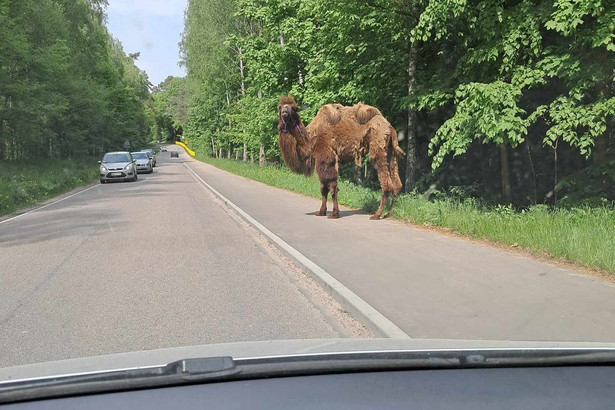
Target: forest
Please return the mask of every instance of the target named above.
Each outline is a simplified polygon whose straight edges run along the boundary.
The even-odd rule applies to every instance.
[[[87,156],[98,156],[108,150],[121,149],[127,140],[135,149],[150,139],[154,118],[147,75],[134,64],[139,54],[128,55],[123,51],[121,43],[108,32],[105,23],[106,0],[1,0],[0,5],[0,107],[0,161],[63,159]]]
[[[154,133],[169,139],[181,139],[197,151],[213,157],[280,165],[277,143],[277,102],[282,95],[291,94],[300,102],[302,118],[308,123],[321,105],[334,102],[350,106],[360,101],[378,107],[399,132],[400,144],[407,154],[399,166],[405,192],[476,198],[523,207],[541,203],[564,205],[611,205],[615,197],[615,4],[609,0],[235,0],[188,0],[180,58],[188,76],[168,79],[153,90]],[[343,168],[343,175],[367,187],[373,187],[375,177],[366,162],[365,173]]]
[[[128,54],[106,28],[106,0],[4,0],[0,2],[0,142],[0,161],[59,159],[99,155],[108,150],[121,149],[127,140],[134,148],[154,140],[182,140],[202,155],[281,167],[277,138],[277,103],[280,97],[291,93],[300,104],[302,118],[308,123],[321,105],[334,102],[349,105],[362,102],[378,107],[398,131],[401,146],[408,153],[399,164],[405,192],[416,192],[431,197],[479,198],[488,202],[513,204],[519,208],[540,204],[612,206],[615,195],[615,7],[612,0],[432,0],[188,0],[179,58],[188,75],[169,78],[157,85],[150,84],[146,73],[136,66],[140,53]],[[342,176],[367,188],[378,188],[367,157],[363,168],[343,167]]]

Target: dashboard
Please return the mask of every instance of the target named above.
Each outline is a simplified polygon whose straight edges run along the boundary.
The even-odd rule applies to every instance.
[[[17,403],[3,406],[6,410],[45,409],[208,409],[441,409],[471,410],[490,409],[602,409],[615,407],[615,365],[595,366],[529,367],[445,369],[369,372],[315,375],[221,382],[78,396]]]

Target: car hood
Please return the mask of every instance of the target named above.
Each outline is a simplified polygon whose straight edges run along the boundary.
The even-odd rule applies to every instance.
[[[129,162],[122,162],[104,163],[104,162],[100,165],[103,165],[108,168],[123,168],[129,164],[131,163]]]
[[[136,162],[139,164],[147,164],[149,161],[149,159],[136,159]]]
[[[122,353],[24,365],[0,369],[0,382],[63,375],[157,366],[188,358],[230,356],[236,359],[314,355],[332,353],[347,353],[405,351],[410,352],[472,350],[508,350],[512,351],[568,349],[572,350],[595,349],[611,349],[615,352],[615,343],[591,342],[556,342],[506,341],[423,339],[375,339],[322,339],[300,340],[282,340],[201,345]]]

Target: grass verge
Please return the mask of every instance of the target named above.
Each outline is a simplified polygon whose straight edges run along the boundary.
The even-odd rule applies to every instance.
[[[404,194],[399,197],[392,216],[397,219],[421,225],[449,228],[457,233],[478,239],[491,241],[528,250],[533,253],[553,257],[594,269],[615,273],[615,210],[606,208],[580,208],[551,210],[545,205],[535,206],[526,211],[518,212],[510,207],[486,207],[474,200],[445,200],[429,201],[416,194]],[[197,154],[197,159],[233,173],[271,185],[304,194],[316,198],[320,198],[318,178],[314,176],[307,178],[293,173],[285,168],[265,167],[230,160],[209,158]],[[379,202],[380,193],[356,185],[348,181],[340,180],[340,204],[368,212],[375,212]]]
[[[26,161],[0,161],[0,216],[10,214],[24,207],[29,206],[93,181],[98,178],[98,172],[97,159],[91,158],[82,158],[77,160],[45,159]]]

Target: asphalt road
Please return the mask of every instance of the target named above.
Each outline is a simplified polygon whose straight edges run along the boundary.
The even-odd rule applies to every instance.
[[[333,220],[313,216],[320,201],[268,186],[226,172],[192,159],[181,150],[181,158],[171,159],[168,153],[161,155],[155,174],[142,176],[138,182],[97,185],[73,197],[0,224],[0,366],[118,352],[209,343],[298,338],[367,337],[371,335],[281,253],[198,182],[195,173],[250,216],[331,275],[413,338],[573,341],[615,341],[615,287],[611,281],[491,247],[421,229],[392,220],[370,221],[368,215],[342,208],[341,219]]]
[[[12,220],[0,221],[0,367],[29,363],[119,352],[201,344],[258,340],[370,336],[369,332],[345,312],[320,288],[220,205],[187,170],[180,159],[161,152],[154,174],[140,176],[138,182],[97,185],[81,193]]]
[[[489,246],[437,233],[392,220],[370,221],[369,215],[343,208],[337,221],[313,215],[320,205],[320,200],[285,191],[234,175],[187,157],[186,162],[200,177],[268,229],[322,268],[413,338],[567,341],[615,341],[615,286],[613,282]]]

